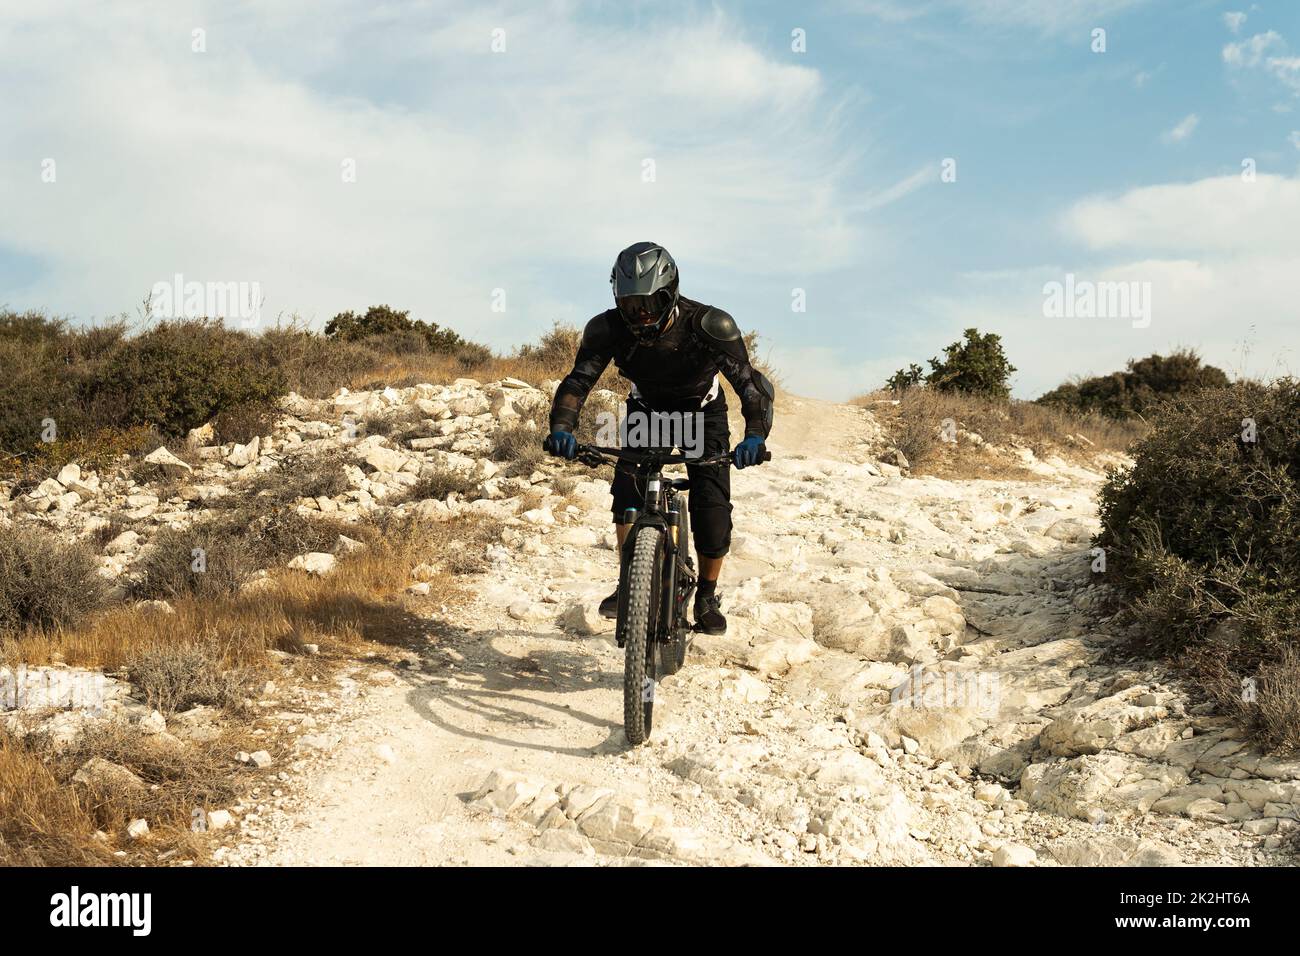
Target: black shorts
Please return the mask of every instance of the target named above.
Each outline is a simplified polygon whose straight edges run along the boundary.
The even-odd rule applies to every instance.
[[[688,511],[697,554],[708,558],[722,558],[729,550],[731,532],[730,467],[726,465],[696,466],[688,464],[686,468],[691,485],[688,497]],[[731,449],[725,396],[721,394],[698,412],[702,415],[702,457],[710,457]],[[638,487],[635,464],[619,462],[610,488],[613,497],[612,512],[616,523],[620,522],[627,508],[640,508],[644,501],[645,486]],[[650,411],[641,401],[628,397],[627,410],[645,413]]]

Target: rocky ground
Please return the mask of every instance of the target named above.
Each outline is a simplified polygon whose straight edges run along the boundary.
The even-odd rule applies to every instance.
[[[193,464],[161,454],[155,464],[179,486],[169,498],[129,477],[66,473],[6,503],[13,520],[41,520],[83,538],[124,519],[132,525],[103,546],[103,573],[124,582],[149,544],[149,529],[194,521],[218,497],[271,470],[286,455],[347,450],[347,491],[297,502],[301,510],[359,519],[379,509],[411,510],[432,521],[469,509],[504,522],[469,602],[432,615],[422,640],[402,653],[399,667],[365,664],[319,683],[285,687],[259,705],[275,718],[291,755],[274,786],[261,787],[222,821],[217,860],[230,864],[588,864],[593,863],[1057,865],[1290,864],[1300,811],[1300,761],[1263,757],[1159,665],[1122,658],[1117,634],[1099,610],[1101,585],[1090,549],[1100,471],[1015,452],[1037,481],[952,481],[919,476],[883,460],[879,428],[863,408],[786,398],[771,440],[772,463],[733,476],[736,530],[722,583],[729,634],[697,638],[686,668],[657,687],[654,737],[643,747],[628,749],[621,730],[622,654],[594,607],[617,579],[606,486],[576,465],[544,465],[529,474],[507,475],[485,457],[492,429],[546,400],[547,391],[511,381],[483,386],[466,382],[289,402],[275,433],[246,446],[211,446],[195,434]],[[460,468],[478,483],[467,495],[390,504],[431,470]],[[362,420],[396,414],[417,424],[393,439],[357,428]],[[333,554],[295,558],[304,573],[329,573]],[[127,702],[134,719],[157,719]],[[557,495],[560,475],[578,479]]]

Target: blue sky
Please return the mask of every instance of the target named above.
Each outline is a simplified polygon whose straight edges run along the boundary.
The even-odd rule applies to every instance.
[[[502,348],[533,338],[556,319],[579,324],[608,305],[607,271],[619,247],[646,238],[664,243],[680,260],[685,294],[728,308],[744,328],[758,329],[788,388],[837,399],[876,387],[894,368],[935,355],[970,325],[999,333],[1015,366],[1015,395],[1033,397],[1071,375],[1110,372],[1130,358],[1188,345],[1230,371],[1264,375],[1296,371],[1292,326],[1300,284],[1300,4],[1141,0],[848,0],[821,4],[350,2],[149,2],[96,8],[60,1],[0,12],[0,305],[94,320],[133,311],[159,280],[260,282],[266,321],[296,313],[320,326],[335,312],[384,301]],[[1150,290],[1150,319],[1044,315],[1044,286],[1072,275],[1082,282],[1133,282]],[[955,159],[956,181],[941,180],[944,160]],[[355,161],[356,182],[342,181],[343,162]],[[791,49],[794,29],[805,31],[806,50]],[[796,288],[806,296],[806,312],[791,311]],[[43,163],[53,159],[56,181],[42,182]]]

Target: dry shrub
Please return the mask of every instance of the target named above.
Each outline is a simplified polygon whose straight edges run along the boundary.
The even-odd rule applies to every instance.
[[[549,406],[539,403],[522,409],[520,417],[507,419],[498,424],[491,436],[492,445],[488,456],[494,461],[505,463],[504,474],[508,476],[527,476],[535,470],[547,456],[542,447],[542,443],[549,430]]]
[[[310,552],[331,552],[342,533],[355,538],[358,526],[328,515],[308,517],[272,496],[243,502],[230,511],[195,523],[183,529],[164,529],[158,532],[134,567],[140,576],[131,588],[134,597],[170,599],[182,595],[210,597],[236,592],[257,570],[278,567],[295,556]]]
[[[1013,456],[1001,452],[1014,447],[1028,448],[1041,458],[1052,454],[1089,465],[1097,453],[1125,451],[1146,429],[1141,422],[1119,422],[1094,413],[1078,414],[1018,400],[1005,401],[917,386],[898,392],[876,392],[854,399],[854,403],[870,408],[887,432],[890,442],[906,456],[915,474],[934,474],[949,478],[976,477],[1034,478],[1034,474],[1021,466]],[[945,422],[951,420],[960,431],[978,434],[990,451],[961,435],[955,444],[941,438]],[[1066,436],[1076,436],[1073,443]]]
[[[444,464],[425,471],[419,481],[408,489],[403,498],[404,501],[417,501],[431,499],[444,500],[454,493],[465,496],[475,492],[482,482],[471,472]]]
[[[1182,663],[1187,671],[1195,675],[1197,685],[1222,712],[1234,718],[1267,750],[1288,753],[1300,752],[1300,654],[1291,646],[1283,647],[1273,659],[1262,663],[1249,675],[1235,663],[1232,645],[1211,642],[1191,649]]]
[[[257,437],[271,434],[279,413],[275,405],[269,402],[253,402],[227,408],[218,413],[212,420],[214,436],[214,444],[227,444],[232,443],[245,444]]]
[[[301,498],[334,497],[348,490],[350,486],[343,468],[352,459],[340,449],[315,453],[302,452],[288,455],[272,470],[254,477],[245,487],[243,496],[229,495],[218,500],[218,505],[226,507],[254,507],[264,510],[290,506]]]
[[[227,520],[209,519],[182,529],[165,528],[157,532],[133,568],[140,577],[130,586],[134,597],[152,599],[172,599],[186,595],[203,598],[212,598],[234,593],[259,567],[256,555],[242,528]]]
[[[64,542],[45,528],[30,522],[18,522],[0,529],[0,633],[20,631],[31,628],[54,628],[72,626],[103,604],[106,598],[105,581],[97,572],[93,556],[83,544]]]
[[[1212,688],[1236,687],[1236,708],[1270,746],[1293,746],[1298,736],[1295,705],[1285,682],[1295,674],[1300,638],[1300,463],[1300,383],[1286,378],[1270,385],[1245,381],[1225,388],[1201,390],[1167,403],[1154,416],[1151,433],[1135,446],[1133,468],[1113,474],[1098,496],[1103,531],[1098,542],[1108,555],[1108,579],[1114,583],[1144,647],[1182,660]],[[1241,680],[1254,680],[1256,701],[1240,699]]]
[[[235,711],[251,691],[256,675],[252,669],[230,665],[217,645],[195,643],[145,649],[126,663],[126,671],[131,682],[144,694],[146,702],[152,707],[168,714],[189,709],[194,706],[207,705]]]
[[[423,433],[421,427],[425,415],[417,408],[404,408],[396,411],[388,411],[368,416],[361,422],[361,432],[366,435],[382,435],[398,441],[413,437],[421,437]]]

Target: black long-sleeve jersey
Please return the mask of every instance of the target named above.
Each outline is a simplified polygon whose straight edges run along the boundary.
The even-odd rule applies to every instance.
[[[664,412],[698,410],[709,397],[719,373],[725,376],[740,398],[746,435],[766,439],[771,427],[774,390],[771,382],[751,365],[740,330],[730,315],[721,310],[680,296],[678,314],[669,328],[651,342],[639,343],[614,308],[596,316],[586,325],[572,372],[558,385],[550,415],[551,430],[574,431],[586,397],[612,359],[621,375],[633,383],[636,394],[651,408]]]

